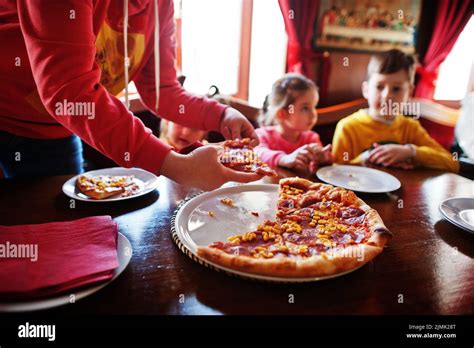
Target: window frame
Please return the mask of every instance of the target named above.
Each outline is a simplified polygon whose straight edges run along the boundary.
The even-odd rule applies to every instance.
[[[239,56],[240,62],[238,69],[237,84],[237,92],[231,96],[247,101],[249,96],[250,68],[251,49],[252,39],[253,0],[241,0],[242,2],[241,28]],[[182,71],[182,18],[181,16],[182,0],[175,0],[175,25],[176,47],[176,68],[179,76]],[[177,14],[176,11],[180,11]]]

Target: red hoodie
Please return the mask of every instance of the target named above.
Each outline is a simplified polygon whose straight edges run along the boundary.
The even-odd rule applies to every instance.
[[[0,57],[0,130],[26,137],[44,139],[60,138],[76,134],[83,140],[124,167],[137,166],[157,174],[170,147],[161,142],[114,96],[124,88],[124,50],[123,40],[124,2],[119,0],[0,0],[0,41],[3,48]],[[130,62],[129,75],[136,85],[141,98],[149,110],[170,120],[192,128],[211,130],[219,130],[220,120],[225,107],[212,100],[194,96],[184,91],[176,79],[173,4],[171,0],[158,0],[159,28],[160,76],[159,109],[155,110],[156,101],[153,46],[154,14],[154,0],[129,0],[128,53]],[[85,112],[80,116],[61,116],[57,109],[68,103],[87,104],[95,113],[95,118]]]

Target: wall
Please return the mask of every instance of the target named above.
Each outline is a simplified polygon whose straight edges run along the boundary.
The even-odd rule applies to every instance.
[[[319,107],[329,106],[357,99],[362,97],[361,86],[362,81],[364,81],[366,76],[367,67],[371,54],[367,53],[360,53],[337,51],[330,52],[330,70],[329,75],[327,99],[321,101]],[[319,75],[317,64],[314,68],[315,72],[315,77]],[[348,66],[344,66],[344,58],[348,57]]]

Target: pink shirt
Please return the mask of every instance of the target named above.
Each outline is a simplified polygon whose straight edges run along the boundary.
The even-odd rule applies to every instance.
[[[281,157],[294,151],[304,145],[315,143],[322,146],[319,135],[315,132],[311,131],[306,131],[302,132],[297,142],[293,143],[285,140],[277,130],[275,126],[271,126],[255,129],[260,141],[260,145],[255,149],[256,153],[260,156],[261,160],[268,164],[269,166],[274,168],[278,166],[279,161]]]

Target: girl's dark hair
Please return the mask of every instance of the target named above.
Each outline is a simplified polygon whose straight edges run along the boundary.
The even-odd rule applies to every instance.
[[[369,80],[372,74],[376,73],[383,74],[390,74],[395,73],[401,70],[406,71],[410,82],[412,85],[414,83],[415,73],[416,59],[413,55],[407,54],[397,49],[392,49],[382,53],[376,54],[372,56],[368,65],[367,80]]]
[[[260,119],[260,125],[267,126],[275,124],[275,116],[278,111],[282,109],[286,109],[295,102],[297,98],[305,92],[311,89],[317,90],[317,87],[314,82],[301,74],[293,73],[287,73],[280,78],[273,84],[271,93],[267,95],[263,104]]]

